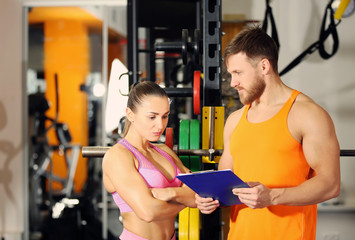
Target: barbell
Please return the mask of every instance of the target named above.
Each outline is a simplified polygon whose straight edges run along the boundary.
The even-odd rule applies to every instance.
[[[179,149],[178,145],[174,145],[173,148],[174,152],[178,155],[185,156],[210,156],[210,154],[212,154],[216,156],[221,156],[224,150],[220,149]],[[83,147],[82,148],[82,156],[87,158],[91,158],[95,157],[102,158],[110,147],[100,146],[85,146]],[[349,150],[345,149],[347,150],[340,150],[340,156],[350,156],[354,157],[355,155],[355,150]]]
[[[185,156],[208,156],[212,154],[216,156],[221,156],[224,150],[220,149],[179,149],[178,145],[174,145],[173,148],[174,152],[178,155]],[[88,158],[93,158],[95,157],[102,158],[105,154],[111,147],[99,146],[86,146],[82,147],[82,156]]]

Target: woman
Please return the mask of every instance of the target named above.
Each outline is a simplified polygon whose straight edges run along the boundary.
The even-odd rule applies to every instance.
[[[120,236],[120,240],[134,239],[141,240],[145,239],[164,240],[175,239],[175,218],[180,211],[187,206],[196,207],[195,203],[194,192],[184,185],[176,178],[176,174],[190,172],[182,163],[174,152],[164,144],[153,144],[149,142],[157,142],[167,126],[169,114],[169,100],[165,91],[158,85],[150,81],[145,81],[133,86],[129,95],[126,112],[126,123],[124,131],[124,136],[120,141],[107,151],[103,160],[103,179],[106,190],[112,194],[115,201],[120,210],[123,221],[123,231]]]

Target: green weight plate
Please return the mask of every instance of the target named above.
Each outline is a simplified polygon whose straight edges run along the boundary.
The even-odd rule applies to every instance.
[[[195,119],[192,119],[190,122],[190,145],[189,149],[200,149],[200,124],[199,120]],[[201,157],[199,156],[190,156],[190,170],[194,172],[195,171],[200,171],[201,169]]]
[[[180,121],[179,134],[179,149],[189,149],[190,128],[190,120],[182,120]],[[186,167],[190,169],[190,157],[188,156],[179,156],[182,162]]]

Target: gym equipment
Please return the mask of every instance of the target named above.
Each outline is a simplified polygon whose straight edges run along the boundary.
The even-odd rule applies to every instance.
[[[174,41],[177,39],[181,42],[181,29],[196,29],[203,24],[201,24],[201,13],[202,9],[200,4],[200,0],[194,1],[168,0],[152,0],[148,1],[144,0],[127,0],[127,58],[128,68],[131,73],[129,77],[131,84],[138,81],[139,76],[137,72],[141,71],[146,72],[147,78],[152,81],[156,81],[156,54],[154,50],[154,45],[157,39],[163,39],[166,41]],[[142,49],[140,48],[139,43],[140,38],[138,30],[140,28],[144,28],[148,30],[145,32],[146,44],[146,48]],[[142,69],[141,59],[142,54],[147,61],[145,69]]]
[[[274,40],[278,50],[280,49],[280,45],[279,41],[278,34],[275,21],[273,16],[272,9],[270,5],[270,0],[266,0],[266,7],[264,19],[263,23],[262,28],[265,32],[267,32],[268,26],[268,20],[270,20],[271,26],[271,36],[273,40]]]
[[[190,121],[188,120],[182,120],[180,121],[179,136],[179,145],[181,149],[189,149],[189,145],[190,129]],[[189,168],[190,166],[189,156],[181,156],[180,158],[182,162],[185,166]]]
[[[105,131],[107,135],[117,128],[117,124],[126,114],[126,108],[128,97],[129,90],[128,75],[124,73],[128,72],[128,70],[120,60],[116,58],[113,61],[111,67],[110,80],[109,78],[107,93],[107,101],[105,111]]]
[[[222,1],[209,0],[205,0],[200,2],[203,10],[203,29],[202,33],[203,45],[203,76],[203,102],[202,106],[222,106],[221,81],[221,72],[222,60],[221,53],[222,49],[221,44],[221,38],[222,34],[221,25],[222,20],[221,13],[221,5]],[[210,240],[214,239],[213,237],[209,237]]]
[[[30,115],[33,119],[30,150],[29,165],[29,177],[30,181],[29,190],[29,204],[31,229],[38,230],[41,226],[44,216],[42,210],[49,210],[53,205],[53,195],[52,182],[54,180],[62,184],[63,188],[58,192],[56,192],[56,196],[60,196],[69,198],[72,194],[75,173],[81,147],[80,145],[71,144],[71,137],[67,125],[63,123],[57,122],[59,109],[58,100],[58,79],[56,73],[55,78],[56,100],[56,114],[54,119],[47,117],[45,113],[50,108],[47,108],[48,104],[45,98],[37,94],[36,97],[30,95]],[[54,175],[52,171],[52,154],[56,151],[64,155],[65,164],[68,170],[67,174],[64,178]],[[59,143],[58,145],[50,145],[47,136],[47,132],[54,127],[57,139]],[[40,109],[34,107],[38,101],[42,102]],[[51,124],[47,127],[44,126],[49,122]],[[48,180],[48,191],[46,185]],[[36,99],[32,105],[32,100]]]
[[[199,149],[200,147],[200,124],[199,120],[195,119],[191,119],[193,120],[190,120],[190,138],[189,149]],[[190,168],[189,168],[192,172],[201,170],[201,157],[199,156],[190,156]]]
[[[200,114],[201,106],[201,93],[200,89],[201,81],[201,72],[199,71],[194,71],[193,86],[193,88],[164,88],[165,91],[169,97],[193,97],[193,106],[195,116]]]
[[[336,8],[333,7],[334,12],[335,10],[334,18],[335,18],[340,21],[342,17],[347,17],[351,15],[355,10],[355,1],[353,0],[337,0],[339,1],[335,1],[335,3],[340,2],[338,5],[336,3]]]
[[[188,240],[189,238],[189,222],[190,208],[184,208],[178,215],[178,238],[181,240]],[[180,122],[179,135],[179,145],[181,149],[187,149],[189,148],[190,126],[190,121],[188,120],[181,120]],[[189,156],[180,156],[180,158],[182,162],[185,166],[189,168],[190,161]]]
[[[221,156],[223,152],[223,149],[180,149],[179,150],[178,145],[174,145],[173,148],[174,152],[178,155],[183,156],[189,155],[204,156],[209,157],[211,153],[214,156]],[[82,156],[87,158],[102,157],[103,157],[106,152],[110,147],[94,146],[85,146],[83,147],[82,148]],[[344,149],[340,150],[340,156],[355,156],[355,150],[351,149]]]
[[[221,156],[224,150],[220,149],[179,149],[179,145],[173,145],[173,150],[177,155],[182,156],[205,156],[209,157],[210,155],[217,156]],[[110,147],[98,146],[85,146],[83,147],[82,148],[82,156],[88,158],[102,158]],[[169,146],[167,142],[165,144]]]
[[[200,85],[201,75],[200,71],[194,71],[193,88],[193,96],[194,114],[199,116],[201,108],[200,99],[201,99],[200,94]]]
[[[166,127],[165,134],[166,141],[165,139],[165,144],[172,149],[173,149],[174,143],[174,141],[173,128],[169,127],[167,129]]]
[[[200,214],[198,209],[194,208],[189,208],[187,207],[180,212],[178,217],[179,221],[179,230],[178,232],[180,240],[198,240],[200,235]],[[200,124],[199,120],[194,119],[192,120],[180,120],[179,137],[179,145],[181,149],[188,149],[193,148],[197,149],[200,148]],[[188,167],[192,172],[201,170],[201,160],[199,156],[179,156],[186,167]]]
[[[332,7],[333,0],[331,0],[327,5],[322,22],[319,38],[316,42],[312,44],[281,71],[279,74],[281,76],[288,72],[300,63],[308,54],[312,54],[314,51],[318,50],[320,55],[323,59],[328,59],[332,57],[337,52],[339,45],[339,40],[336,28],[340,21],[336,24],[334,20],[334,13]],[[325,41],[327,40],[330,35],[333,39],[332,53],[327,52],[324,45]],[[329,25],[327,29],[325,27],[326,22],[329,22]],[[327,21],[328,11],[329,13],[329,20]]]
[[[215,107],[211,106],[207,107],[205,106],[202,110],[202,149],[223,149],[223,139],[224,117],[224,107]],[[219,239],[222,233],[222,229],[221,222],[222,216],[221,209],[217,209],[209,215],[202,215],[202,224],[201,239]],[[203,170],[213,169],[217,169],[217,164],[220,160],[220,156],[216,156],[214,151],[209,151],[210,155],[202,157],[203,166]]]
[[[224,107],[203,107],[202,120],[202,149],[206,149],[209,154],[202,157],[202,162],[207,163],[218,163],[220,158],[221,152],[214,149],[223,149],[223,139],[224,117]]]
[[[182,29],[182,41],[180,42],[156,42],[155,45],[155,51],[161,51],[173,53],[181,53],[182,61],[183,59],[183,64],[186,65],[187,64],[188,54],[192,54],[194,61],[196,65],[200,64],[200,55],[202,54],[200,44],[201,46],[200,30],[195,28],[194,33],[194,41],[189,41],[189,34],[188,29]]]

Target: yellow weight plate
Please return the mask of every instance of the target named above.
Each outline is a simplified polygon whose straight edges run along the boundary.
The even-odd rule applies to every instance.
[[[179,212],[179,223],[178,234],[179,240],[189,240],[189,222],[190,208],[186,207],[188,208],[186,208]]]
[[[189,224],[189,240],[199,240],[200,238],[200,213],[198,208],[191,208],[190,210],[190,214],[189,219],[190,217]]]

